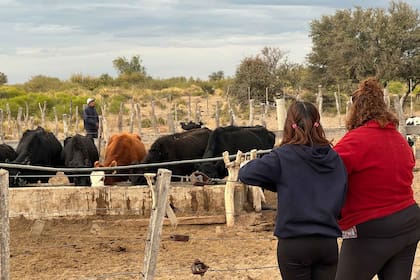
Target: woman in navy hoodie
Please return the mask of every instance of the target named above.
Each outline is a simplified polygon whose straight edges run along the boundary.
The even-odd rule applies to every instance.
[[[339,156],[331,147],[331,142],[326,139],[324,131],[320,123],[320,116],[315,106],[307,102],[295,102],[289,107],[283,132],[283,138],[280,146],[262,157],[250,161],[239,170],[239,178],[241,182],[251,185],[256,185],[277,193],[277,206],[278,210],[274,235],[278,237],[277,256],[280,272],[283,280],[332,280],[335,276],[338,258],[338,252],[337,237],[341,237],[341,231],[337,222],[345,198],[347,186],[347,175],[345,167]]]

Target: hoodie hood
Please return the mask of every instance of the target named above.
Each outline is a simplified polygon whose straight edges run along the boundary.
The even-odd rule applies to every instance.
[[[338,154],[329,146],[316,146],[294,145],[290,145],[291,147],[296,153],[299,157],[303,159],[303,161],[313,169],[318,172],[323,173],[332,172],[337,166],[337,160]]]

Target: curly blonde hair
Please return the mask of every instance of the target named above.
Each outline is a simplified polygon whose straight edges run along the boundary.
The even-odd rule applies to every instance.
[[[377,121],[381,127],[385,127],[388,123],[392,123],[398,126],[399,122],[395,114],[388,110],[387,106],[384,100],[384,93],[379,81],[373,77],[369,77],[360,83],[357,90],[352,93],[352,99],[353,103],[350,109],[346,124],[346,129],[351,130],[364,125],[367,121],[373,120]]]

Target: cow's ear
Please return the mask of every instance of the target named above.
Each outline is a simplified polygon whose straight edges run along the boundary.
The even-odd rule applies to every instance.
[[[118,161],[114,160],[110,163],[109,167],[112,167],[117,166],[117,162]]]
[[[141,135],[136,134],[136,137],[141,141],[142,140],[140,136]]]
[[[95,161],[94,166],[95,167],[100,167],[100,165],[99,161]]]

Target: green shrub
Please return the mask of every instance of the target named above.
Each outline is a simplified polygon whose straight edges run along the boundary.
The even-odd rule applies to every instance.
[[[7,99],[19,96],[25,95],[26,93],[26,91],[24,89],[12,86],[1,86],[0,89],[0,99],[6,98]]]
[[[158,125],[165,125],[166,124],[166,120],[161,117],[160,116],[157,120]]]
[[[121,103],[125,103],[129,101],[129,97],[125,95],[114,95],[108,99],[108,112],[114,114],[118,114],[120,110],[120,107]],[[128,112],[126,111],[128,110],[124,108],[124,113]]]
[[[141,122],[142,127],[146,128],[150,128],[152,125],[152,123],[150,119],[142,119]]]

